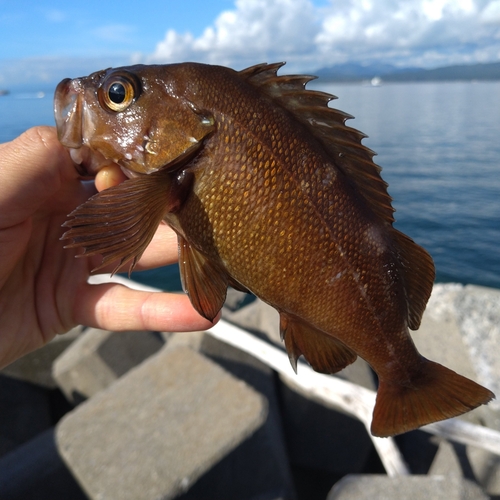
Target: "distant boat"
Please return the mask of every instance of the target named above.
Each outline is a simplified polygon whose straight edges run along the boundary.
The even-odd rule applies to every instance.
[[[6,95],[9,94],[9,91],[4,89],[0,89],[0,96]]]
[[[376,87],[380,86],[382,82],[382,79],[380,77],[376,76],[377,77],[373,77],[370,81],[371,86]]]
[[[45,97],[46,93],[42,91],[39,91],[35,92],[31,92],[17,93],[13,96],[17,99],[41,99]]]

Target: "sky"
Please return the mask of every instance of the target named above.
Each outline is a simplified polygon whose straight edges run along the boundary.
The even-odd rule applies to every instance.
[[[162,63],[192,61],[226,65],[238,69],[262,62],[287,61],[289,71],[313,72],[318,69],[346,62],[366,63],[381,62],[398,66],[431,68],[453,64],[500,61],[500,0],[181,0],[150,0],[141,4],[136,0],[71,2],[60,0],[0,0],[0,87],[25,83],[52,82],[65,77],[81,76],[104,67],[141,63]]]

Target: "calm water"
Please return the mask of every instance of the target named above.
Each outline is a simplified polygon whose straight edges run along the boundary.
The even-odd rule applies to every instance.
[[[453,83],[389,84],[376,87],[357,85],[334,85],[315,82],[312,86],[339,96],[333,105],[355,116],[348,124],[370,136],[363,143],[378,153],[376,160],[383,168],[383,177],[389,184],[389,190],[396,209],[397,227],[428,249],[435,259],[437,270],[437,280],[479,284],[500,287],[500,82],[474,83]],[[28,127],[39,124],[53,124],[51,89],[47,89],[46,98],[35,98],[35,94],[11,95],[0,97],[0,142],[10,140]],[[162,287],[178,287],[175,269],[133,274],[134,277]]]

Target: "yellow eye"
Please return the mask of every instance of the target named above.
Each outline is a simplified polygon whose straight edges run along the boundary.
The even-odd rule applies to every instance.
[[[140,92],[140,85],[136,77],[131,74],[125,73],[119,74],[112,74],[108,76],[99,89],[98,94],[101,105],[115,112],[121,112],[128,108],[137,98]]]

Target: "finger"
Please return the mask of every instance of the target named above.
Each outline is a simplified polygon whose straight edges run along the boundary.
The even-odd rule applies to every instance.
[[[114,164],[110,164],[103,167],[99,171],[96,175],[95,180],[95,185],[97,190],[101,191],[110,187],[117,185],[127,179],[126,175],[122,172],[118,165]]]
[[[75,307],[74,315],[76,323],[113,331],[141,330],[154,331],[195,331],[208,329],[215,324],[200,316],[194,309],[187,296],[178,294],[132,290],[120,284],[110,283],[109,284],[89,285],[84,286]]]

